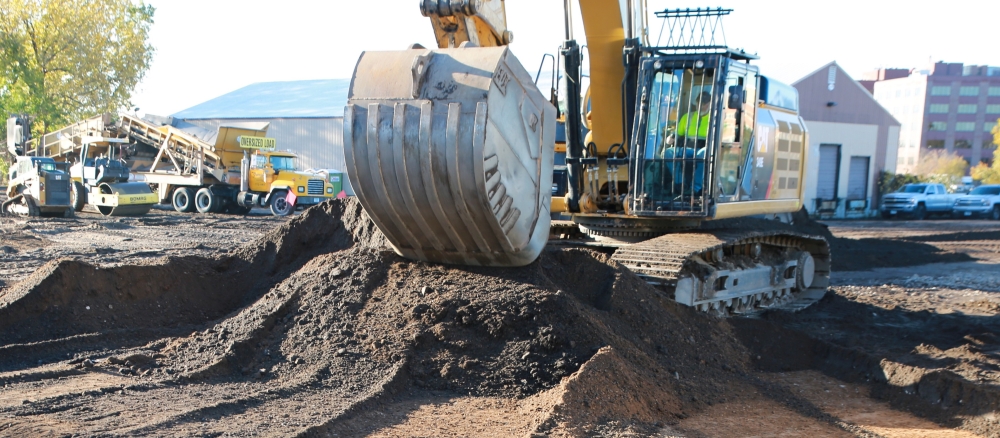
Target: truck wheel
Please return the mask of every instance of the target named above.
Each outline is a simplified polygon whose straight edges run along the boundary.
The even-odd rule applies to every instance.
[[[990,214],[990,219],[995,220],[1000,220],[1000,205],[995,205]]]
[[[892,218],[892,216],[889,212],[885,211],[883,211],[882,213],[881,211],[881,216],[883,219],[887,219],[887,220]]]
[[[271,195],[270,208],[273,215],[278,216],[286,216],[290,214],[294,211],[294,206],[287,201],[286,196],[288,191],[280,190],[275,192]]]
[[[212,192],[210,188],[205,187],[198,190],[194,198],[197,211],[200,213],[208,213],[217,212],[219,208],[219,199],[217,195]]]
[[[189,187],[179,187],[174,190],[172,201],[174,207],[176,211],[184,213],[195,212],[195,191]]]
[[[71,188],[70,198],[72,210],[79,212],[84,208],[87,200],[87,193],[83,184],[78,181],[73,181]]]
[[[927,216],[926,207],[922,204],[918,204],[914,211],[913,216],[915,220],[923,220],[927,218]]]
[[[64,212],[62,216],[64,218],[72,218],[75,216],[75,212],[73,208],[69,208],[64,211]]]

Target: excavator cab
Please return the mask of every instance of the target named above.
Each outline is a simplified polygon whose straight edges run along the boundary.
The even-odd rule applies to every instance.
[[[636,151],[631,156],[632,181],[629,192],[630,212],[637,216],[660,216],[711,217],[714,204],[733,199],[742,168],[739,164],[749,149],[749,141],[753,136],[755,95],[747,95],[748,88],[752,92],[757,86],[748,86],[756,77],[756,68],[745,63],[752,56],[726,49],[713,54],[662,54],[657,51],[641,60],[636,115],[634,126]]]

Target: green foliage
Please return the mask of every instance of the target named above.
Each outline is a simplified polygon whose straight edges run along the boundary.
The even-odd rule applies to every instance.
[[[131,94],[148,69],[154,50],[148,42],[154,11],[152,6],[130,0],[2,0],[0,4],[0,41],[0,113],[4,118],[11,113],[27,113],[34,117],[35,136],[72,121],[105,112],[114,112],[129,107]]]
[[[914,183],[925,182],[920,176],[909,174],[895,174],[885,171],[881,171],[878,183],[878,190],[881,195],[894,192],[904,185]]]
[[[984,163],[979,163],[976,167],[972,168],[970,174],[976,180],[984,184],[1000,184],[1000,119],[998,119],[997,124],[992,128],[993,142],[996,147],[994,151],[992,165],[988,166]]]
[[[8,155],[5,151],[0,151],[0,185],[5,185],[7,180],[9,168],[10,165],[7,159]]]
[[[965,175],[968,167],[968,162],[960,156],[954,153],[941,150],[929,151],[921,156],[920,160],[913,172],[927,182],[939,183],[948,186],[956,185],[961,183],[961,177]]]

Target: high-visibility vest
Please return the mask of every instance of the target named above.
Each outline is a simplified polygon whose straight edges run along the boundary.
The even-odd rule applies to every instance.
[[[695,120],[691,120],[690,116],[693,112],[687,112],[680,119],[677,130],[677,136],[689,136],[688,132],[694,132],[697,139],[706,139],[708,134],[709,120],[709,114],[707,113]]]

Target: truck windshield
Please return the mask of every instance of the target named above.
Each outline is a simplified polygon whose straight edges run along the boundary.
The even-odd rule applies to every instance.
[[[1000,195],[1000,186],[982,186],[974,189],[968,194],[972,195]]]
[[[898,192],[905,193],[924,193],[927,186],[923,184],[917,185],[906,185],[901,188]]]
[[[283,170],[291,171],[295,171],[294,157],[284,156],[270,156],[270,162],[273,170],[278,171],[285,171]]]
[[[38,166],[41,171],[51,172],[56,170],[56,166],[54,162],[45,161],[37,160],[36,162]]]

